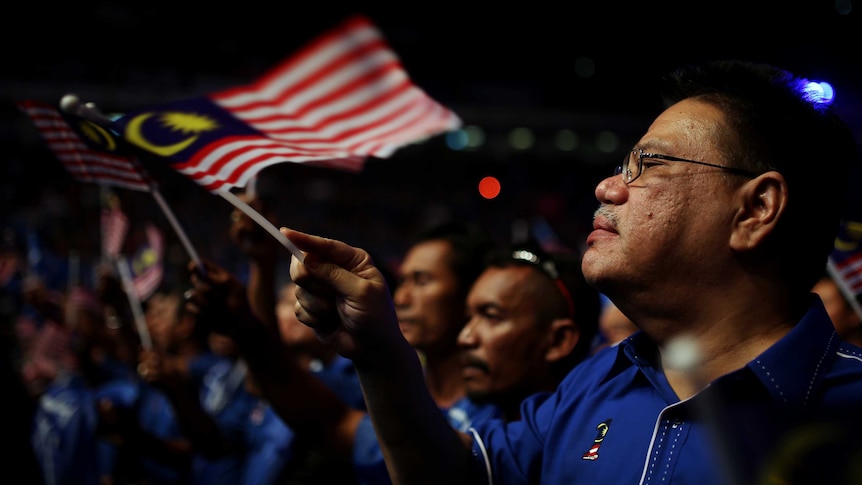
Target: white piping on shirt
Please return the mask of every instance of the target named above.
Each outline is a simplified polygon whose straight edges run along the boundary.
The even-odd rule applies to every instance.
[[[670,405],[661,410],[657,418],[644,464],[641,478],[639,484],[644,484],[648,472],[653,450],[662,420],[665,413],[671,409],[683,404],[698,394],[696,394],[687,399]]]
[[[861,357],[857,355],[849,354],[840,352],[836,352],[836,355],[843,358],[853,359],[862,362],[862,357]]]
[[[472,434],[473,438],[476,442],[482,453],[482,455],[485,465],[488,482],[488,485],[493,485],[493,477],[491,472],[490,459],[489,459],[485,445],[475,428],[471,427],[468,431]]]

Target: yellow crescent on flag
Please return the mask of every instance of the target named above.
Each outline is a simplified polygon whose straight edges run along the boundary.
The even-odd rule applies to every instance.
[[[130,142],[148,151],[164,157],[169,157],[185,149],[191,145],[198,139],[199,135],[196,134],[176,143],[168,145],[155,145],[147,140],[141,131],[141,127],[145,121],[154,115],[154,113],[143,113],[133,118],[126,127],[125,136]]]
[[[95,143],[97,143],[101,147],[109,151],[115,151],[117,147],[114,138],[102,127],[88,120],[81,120],[79,127],[80,127],[82,133]]]
[[[843,240],[840,236],[835,239],[835,249],[842,251],[852,251],[856,249],[862,241],[862,222],[856,222],[852,221],[845,224],[845,232],[851,238],[848,240]]]

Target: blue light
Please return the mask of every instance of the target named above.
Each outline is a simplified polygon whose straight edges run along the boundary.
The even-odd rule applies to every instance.
[[[468,135],[463,129],[452,131],[447,133],[445,137],[446,145],[451,149],[457,151],[463,150],[467,146],[469,139]]]
[[[826,105],[831,104],[834,99],[834,89],[828,82],[822,82],[810,81],[805,84],[804,90],[809,100],[814,103]]]

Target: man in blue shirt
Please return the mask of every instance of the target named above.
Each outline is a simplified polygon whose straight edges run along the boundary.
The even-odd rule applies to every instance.
[[[293,314],[295,303],[293,286],[279,296],[289,304],[289,316],[283,306],[267,303],[274,278],[272,260],[266,265],[264,257],[273,257],[263,242],[274,243],[271,237],[257,241],[251,237],[255,227],[244,227],[242,217],[237,217],[230,231],[249,256],[249,274],[247,288],[240,287],[238,278],[231,278],[231,286],[208,293],[214,304],[207,304],[200,318],[233,335],[271,407],[295,433],[294,456],[286,473],[300,481],[310,481],[309,475],[340,473],[339,477],[326,480],[348,483],[364,476],[385,476],[385,468],[373,428],[368,421],[353,363],[320,342]],[[423,356],[422,378],[439,409],[445,412],[465,397],[457,336],[467,321],[465,299],[476,277],[484,267],[485,258],[493,247],[488,234],[462,223],[443,223],[423,230],[410,246],[399,268],[399,281],[393,292],[399,315],[401,329],[414,351]],[[215,294],[219,291],[233,291],[230,301],[247,300],[247,308],[237,316],[234,308],[219,311],[226,301]],[[211,269],[220,277],[227,275],[223,269]],[[263,201],[252,199],[265,212]]]
[[[834,437],[857,430],[862,402],[862,356],[837,335],[820,299],[810,290],[823,272],[841,218],[856,147],[851,131],[836,115],[819,86],[773,66],[735,61],[720,61],[679,69],[663,79],[664,108],[613,175],[599,182],[594,193],[599,203],[581,265],[589,283],[608,297],[640,328],[638,333],[578,365],[555,393],[526,400],[519,421],[486,423],[460,435],[448,426],[421,384],[421,365],[400,333],[386,286],[364,250],[285,228],[281,232],[306,254],[303,262],[293,261],[290,275],[297,284],[297,316],[356,365],[366,402],[395,483],[608,483],[678,483],[719,484],[793,482],[817,474],[821,483],[848,483],[853,475],[847,446],[842,454],[821,452],[841,448]]]
[[[534,244],[523,244],[495,255],[473,284],[466,298],[468,320],[457,337],[459,347],[460,375],[465,384],[466,395],[447,408],[439,407],[453,428],[465,432],[480,423],[494,419],[512,421],[520,418],[520,402],[533,393],[551,393],[572,367],[586,356],[596,330],[600,304],[598,294],[586,285],[578,268],[579,258],[560,254],[553,257]],[[380,485],[391,482],[370,418],[362,412],[362,418],[352,435],[353,463],[359,483]],[[301,395],[306,407],[312,402],[321,410],[320,421],[337,418],[336,396],[315,394],[313,389],[286,381],[281,392]],[[248,325],[235,317],[236,308],[222,305],[225,300],[240,300],[234,297],[209,299],[205,289],[195,296],[200,311],[221,315],[242,331],[243,338],[250,338]],[[227,275],[222,269],[210,264],[206,273],[215,280]],[[242,295],[243,289],[237,278],[229,280],[233,295]],[[292,375],[283,366],[273,366],[266,375]]]
[[[461,375],[465,382],[466,396],[444,411],[449,423],[454,429],[465,432],[472,427],[493,419],[512,421],[520,418],[520,402],[531,394],[552,392],[566,373],[586,356],[597,326],[600,303],[597,292],[586,286],[580,273],[576,254],[548,254],[536,244],[522,243],[491,258],[488,265],[475,281],[467,297],[469,320],[459,334],[458,343],[461,349]],[[354,445],[354,461],[361,484],[379,484],[391,483],[371,420],[366,416],[358,430]]]

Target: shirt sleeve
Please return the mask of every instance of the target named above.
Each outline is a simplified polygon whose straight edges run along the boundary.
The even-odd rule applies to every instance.
[[[390,484],[391,482],[382,452],[369,416],[366,414],[358,426],[355,437],[353,449],[353,460],[354,468],[358,481],[361,485],[380,484]]]
[[[544,445],[544,438],[547,426],[556,406],[556,401],[550,398],[554,394],[542,393],[527,398],[521,405],[522,420],[506,423],[499,419],[486,420],[475,424],[469,431],[473,438],[472,452],[474,459],[470,478],[478,483],[490,485],[526,485],[539,482]]]

